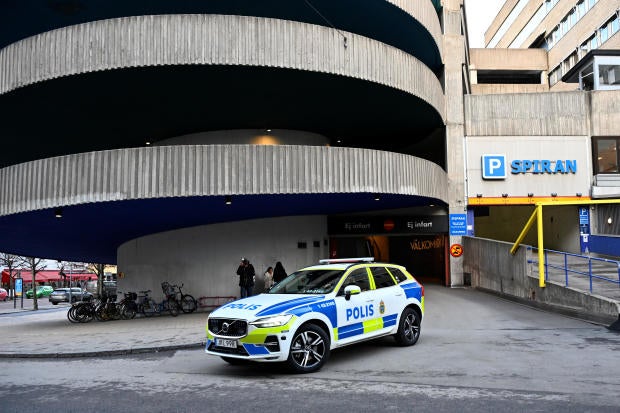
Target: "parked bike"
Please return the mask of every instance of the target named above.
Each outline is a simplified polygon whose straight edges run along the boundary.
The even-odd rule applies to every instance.
[[[139,292],[140,294],[137,299],[137,305],[138,311],[142,313],[146,317],[150,317],[161,312],[159,306],[155,301],[155,300],[148,295],[152,290],[144,290]]]
[[[164,293],[164,299],[160,305],[160,311],[168,311],[171,315],[176,317],[179,313],[181,307],[180,307],[175,298],[176,294],[174,287],[167,282],[162,282],[161,286]]]
[[[172,287],[175,291],[174,298],[177,302],[181,309],[183,313],[190,313],[194,312],[197,308],[197,301],[192,295],[188,294],[183,294],[182,290],[183,284],[179,285],[172,285]]]

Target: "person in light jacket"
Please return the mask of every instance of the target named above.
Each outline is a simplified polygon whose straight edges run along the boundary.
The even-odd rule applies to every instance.
[[[264,285],[265,291],[269,291],[270,288],[274,285],[273,276],[273,267],[269,266],[271,267],[268,267],[264,274]]]

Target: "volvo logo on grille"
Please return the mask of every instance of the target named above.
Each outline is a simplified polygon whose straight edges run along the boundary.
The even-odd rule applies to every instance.
[[[229,326],[230,326],[229,323],[225,322],[224,322],[221,329],[224,333],[228,332]]]

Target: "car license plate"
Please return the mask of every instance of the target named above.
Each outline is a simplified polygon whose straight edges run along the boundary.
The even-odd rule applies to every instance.
[[[215,345],[219,347],[223,347],[236,349],[237,347],[237,340],[227,339],[216,338],[215,341]]]

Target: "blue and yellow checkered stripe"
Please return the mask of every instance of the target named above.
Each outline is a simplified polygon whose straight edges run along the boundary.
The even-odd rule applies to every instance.
[[[334,335],[336,340],[344,339],[358,335],[366,334],[374,331],[393,326],[395,325],[398,316],[396,313],[382,317],[373,319],[358,323],[356,323],[346,326],[334,328]]]

